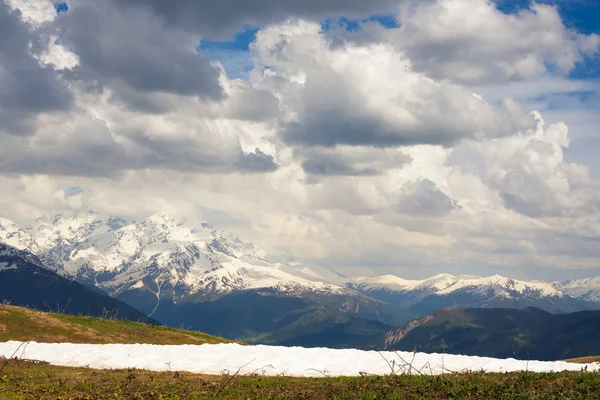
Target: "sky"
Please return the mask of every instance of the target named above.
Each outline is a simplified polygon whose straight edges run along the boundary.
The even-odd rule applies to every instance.
[[[269,253],[351,274],[395,274],[408,278],[422,278],[439,273],[488,275],[497,273],[516,278],[551,280],[600,275],[600,19],[600,3],[594,0],[562,0],[531,2],[516,0],[305,0],[222,0],[217,2],[142,0],[67,0],[0,0],[0,214],[20,222],[48,214],[90,211],[138,219],[157,213],[204,220],[260,246]]]

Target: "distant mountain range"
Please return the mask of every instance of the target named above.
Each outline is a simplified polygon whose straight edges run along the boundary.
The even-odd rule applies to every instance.
[[[120,301],[75,281],[64,278],[53,272],[43,267],[40,261],[37,257],[25,250],[18,250],[0,242],[0,300],[9,302],[13,305],[29,307],[44,311],[51,311],[70,314],[123,319],[155,324],[156,322],[139,311]]]
[[[557,282],[524,281],[512,279],[497,275],[489,277],[467,276],[454,276],[447,274],[441,274],[425,280],[406,280],[392,275],[368,278],[362,277],[351,279],[347,285],[376,299],[407,308],[416,315],[428,315],[440,308],[482,307],[493,308],[503,307],[510,308],[536,307],[554,313],[563,313],[600,308],[600,285],[600,278],[577,281]]]
[[[427,315],[442,307],[535,307],[555,313],[561,313],[600,308],[599,278],[560,283],[526,282],[497,276],[486,277],[440,275],[426,280],[405,280],[395,276],[365,277],[344,277],[332,271],[274,259],[254,245],[201,221],[176,220],[165,215],[155,215],[138,222],[116,217],[104,217],[91,213],[37,219],[29,225],[21,225],[0,217],[0,241],[35,254],[44,266],[62,276],[96,288],[166,324],[200,330],[213,334],[252,342],[314,346],[374,348],[381,334],[416,317]]]
[[[410,351],[415,350],[428,353],[444,353],[509,358],[543,360],[556,360],[600,354],[600,311],[586,311],[564,314],[553,314],[534,308],[512,309],[468,308],[466,309],[440,309],[431,316],[412,321],[403,327],[395,329],[387,333],[384,340],[386,349]]]

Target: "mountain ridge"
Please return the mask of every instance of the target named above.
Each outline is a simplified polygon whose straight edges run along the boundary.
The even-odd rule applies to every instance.
[[[523,308],[531,305],[552,312],[563,313],[600,308],[599,298],[590,295],[595,289],[584,290],[586,285],[594,287],[596,280],[592,279],[570,282],[570,287],[566,283],[534,281],[523,281],[496,275],[485,277],[466,275],[455,276],[448,274],[440,274],[431,278],[420,280],[407,280],[391,275],[376,277],[360,277],[348,279],[347,285],[377,299],[395,304],[400,304],[409,308],[419,315],[427,315],[442,307],[510,307]],[[579,289],[576,293],[573,288]]]
[[[0,218],[0,239],[37,252],[43,265],[63,276],[97,288],[170,326],[190,326],[209,333],[250,342],[289,343],[321,343],[318,338],[319,328],[328,333],[341,332],[348,335],[339,339],[340,343],[366,343],[355,334],[359,332],[370,338],[417,317],[428,315],[442,307],[503,307],[524,308],[532,306],[555,313],[561,313],[600,308],[600,296],[594,296],[596,279],[561,282],[522,281],[497,275],[489,277],[442,274],[423,280],[410,280],[391,275],[375,277],[348,277],[326,269],[318,269],[296,262],[270,256],[255,245],[202,221],[176,219],[161,213],[139,221],[112,216],[104,217],[89,213],[40,218],[24,228],[5,218]],[[250,328],[253,322],[245,317],[254,313],[253,307],[258,307],[271,317],[264,328]],[[205,321],[227,315],[240,325],[234,327],[223,320],[217,325]]]
[[[447,295],[469,287],[477,287],[480,292],[490,288],[497,291],[496,296],[509,297],[506,290],[544,297],[571,297],[600,303],[600,276],[562,282],[526,281],[495,275],[487,277],[464,275],[439,274],[423,280],[411,280],[392,275],[368,277],[326,278],[308,267],[303,266],[299,268],[292,263],[270,262],[266,253],[254,245],[224,231],[218,230],[204,221],[192,226],[185,221],[172,218],[165,214],[156,214],[138,222],[114,216],[103,218],[93,213],[81,213],[68,216],[58,214],[53,217],[42,217],[35,221],[39,224],[23,228],[6,218],[0,217],[0,240],[19,249],[26,249],[40,256],[44,263],[57,271],[62,270],[75,278],[80,270],[109,274],[123,266],[145,256],[145,261],[167,264],[175,262],[185,264],[191,261],[205,265],[204,273],[222,263],[231,267],[233,276],[248,272],[237,261],[249,262],[251,268],[259,270],[263,267],[283,272],[272,278],[282,280],[289,279],[291,274],[304,289],[319,288],[338,292],[348,288],[366,293],[377,291]],[[268,283],[261,282],[248,286],[232,278],[230,284],[237,290],[271,287]],[[205,286],[213,286],[216,291],[224,276],[219,276],[205,282]],[[208,250],[199,258],[200,246],[205,246]],[[198,290],[207,288],[199,285]]]

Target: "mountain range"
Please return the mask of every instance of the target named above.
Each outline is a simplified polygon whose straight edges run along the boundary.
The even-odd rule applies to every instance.
[[[600,309],[600,278],[562,282],[520,281],[499,276],[485,277],[440,275],[424,280],[407,280],[391,275],[375,277],[346,277],[334,271],[273,258],[256,246],[201,221],[178,220],[163,214],[154,215],[139,222],[117,217],[103,217],[92,212],[40,218],[24,226],[0,217],[0,242],[37,255],[42,265],[61,276],[98,289],[167,325],[180,326],[247,342],[315,346],[376,348],[376,338],[416,317],[428,315],[441,307],[499,307],[522,308],[533,306],[554,313]]]
[[[425,280],[406,280],[395,276],[363,277],[351,279],[348,285],[376,299],[407,308],[417,315],[428,315],[440,308],[482,307],[491,308],[517,308],[534,307],[554,313],[565,313],[600,308],[600,304],[598,295],[600,278],[575,281],[557,282],[523,281],[496,275],[488,277],[468,276],[470,275],[455,276],[447,274],[441,274]]]

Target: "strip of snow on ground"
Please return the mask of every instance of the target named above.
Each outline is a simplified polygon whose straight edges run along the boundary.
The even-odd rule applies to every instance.
[[[172,345],[122,344],[95,345],[87,344],[51,344],[31,342],[24,344],[19,341],[0,343],[0,356],[7,358],[12,356],[23,359],[45,361],[55,365],[73,367],[87,367],[99,369],[122,369],[133,368],[156,371],[179,371],[215,375],[226,373],[234,373],[242,366],[241,374],[263,373],[272,376],[316,377],[331,376],[357,376],[363,374],[387,375],[391,373],[390,365],[394,365],[397,373],[409,373],[408,362],[412,365],[411,374],[434,374],[475,371],[496,372],[524,371],[539,372],[578,371],[587,366],[587,371],[600,371],[600,364],[574,364],[563,362],[526,361],[511,359],[498,359],[481,357],[403,352],[382,352],[341,349],[264,346],[244,346],[237,344]]]

